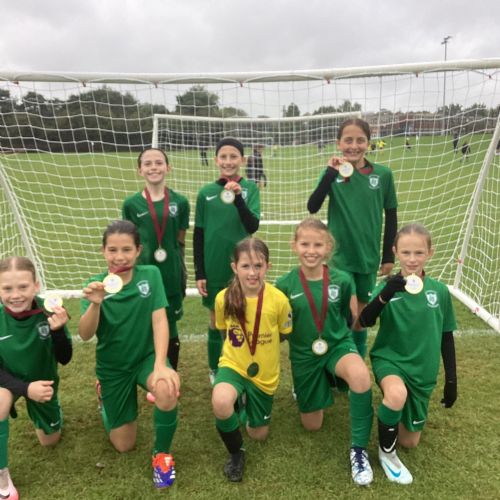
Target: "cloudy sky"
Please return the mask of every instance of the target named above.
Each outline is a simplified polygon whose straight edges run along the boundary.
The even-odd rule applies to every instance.
[[[418,1],[400,0],[354,0],[341,2],[337,0],[144,0],[0,0],[0,71],[15,70],[48,71],[154,72],[165,73],[315,69],[443,60],[444,56],[443,36],[452,35],[448,48],[448,59],[490,58],[500,56],[500,0],[422,0]]]

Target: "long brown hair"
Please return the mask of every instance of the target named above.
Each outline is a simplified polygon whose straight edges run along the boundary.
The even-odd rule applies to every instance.
[[[224,317],[234,317],[244,321],[246,310],[246,302],[242,287],[236,274],[225,291],[224,304]],[[250,256],[253,254],[262,257],[268,265],[269,261],[269,250],[266,244],[260,239],[253,237],[249,237],[239,242],[234,249],[232,261],[237,264],[242,253],[246,253]]]

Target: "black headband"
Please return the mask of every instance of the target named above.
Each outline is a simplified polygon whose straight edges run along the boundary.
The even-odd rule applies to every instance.
[[[220,149],[224,146],[231,146],[235,148],[240,152],[241,156],[244,156],[244,147],[242,143],[238,140],[234,138],[229,137],[225,138],[224,138],[217,143],[215,151],[216,155],[217,155]]]

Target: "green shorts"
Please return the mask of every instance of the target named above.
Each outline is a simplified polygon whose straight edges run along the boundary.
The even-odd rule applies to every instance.
[[[374,359],[372,363],[373,372],[377,383],[380,387],[380,381],[385,377],[391,375],[397,376],[402,379],[405,384],[408,395],[402,413],[401,422],[407,430],[414,432],[422,431],[425,425],[427,418],[430,399],[432,391],[426,391],[420,390],[414,386],[402,370],[388,360]]]
[[[35,428],[43,431],[47,435],[52,434],[61,430],[63,425],[63,413],[57,395],[56,390],[51,400],[45,403],[38,403],[25,397],[26,401],[27,412],[29,417],[33,423]]]
[[[105,412],[108,425],[107,431],[137,420],[138,409],[137,396],[137,384],[147,391],[147,380],[149,376],[153,371],[154,365],[155,355],[153,352],[128,373],[122,373],[118,376],[98,376],[101,387],[101,393],[103,408]],[[166,365],[170,366],[167,359]]]
[[[219,287],[215,286],[213,287],[207,286],[207,293],[208,295],[206,297],[202,297],[202,305],[212,311],[214,311],[215,307],[215,299],[218,293],[226,287]]]
[[[333,396],[330,381],[328,378],[328,372],[335,376],[335,371],[336,365],[341,358],[347,354],[352,353],[357,353],[357,349],[350,334],[337,343],[333,345],[329,343],[329,350],[323,356],[318,356],[311,352],[311,356],[305,361],[296,362],[292,361],[291,365],[294,389],[297,399],[298,408],[301,413],[308,413],[324,409],[330,406],[333,402]]]
[[[357,298],[360,302],[367,303],[369,302],[372,292],[376,284],[377,274],[376,272],[367,274],[363,274],[344,270],[346,272],[352,277],[355,285],[355,293]]]
[[[252,381],[242,376],[230,368],[223,367],[218,369],[215,379],[214,386],[222,382],[232,385],[240,397],[244,392],[246,395],[246,410],[248,418],[248,425],[253,428],[270,425],[273,402],[273,396],[265,393],[254,385]]]

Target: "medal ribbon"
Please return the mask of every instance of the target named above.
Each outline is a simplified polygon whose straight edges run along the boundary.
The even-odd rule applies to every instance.
[[[322,332],[327,313],[328,297],[328,286],[329,282],[328,271],[328,266],[323,265],[322,291],[322,295],[321,318],[319,315],[305,276],[301,268],[299,271],[299,277],[307,299],[311,310],[316,327],[320,336]]]
[[[43,309],[38,307],[38,305],[34,299],[30,310],[18,312],[15,312],[5,306],[4,307],[5,312],[15,319],[20,320],[24,319],[37,314],[42,313],[45,311]]]
[[[134,267],[132,266],[121,266],[123,267],[109,268],[109,273],[115,274],[122,273],[128,271]]]
[[[221,176],[218,180],[217,182],[221,183],[223,185],[230,181],[240,182],[242,178],[241,176],[238,176],[234,178],[224,177],[226,176]]]
[[[265,284],[264,284],[259,292],[258,297],[256,313],[254,324],[253,333],[251,339],[248,338],[245,326],[245,318],[238,318],[243,334],[249,346],[250,354],[253,356],[255,353],[256,349],[260,323],[262,309]]]
[[[161,243],[164,235],[168,217],[169,211],[169,195],[168,190],[165,186],[164,191],[164,202],[162,215],[162,219],[161,228],[160,226],[155,208],[150,194],[146,186],[144,189],[145,195],[147,202],[149,211],[151,215],[153,222],[154,228],[158,243],[158,247],[161,248]]]

